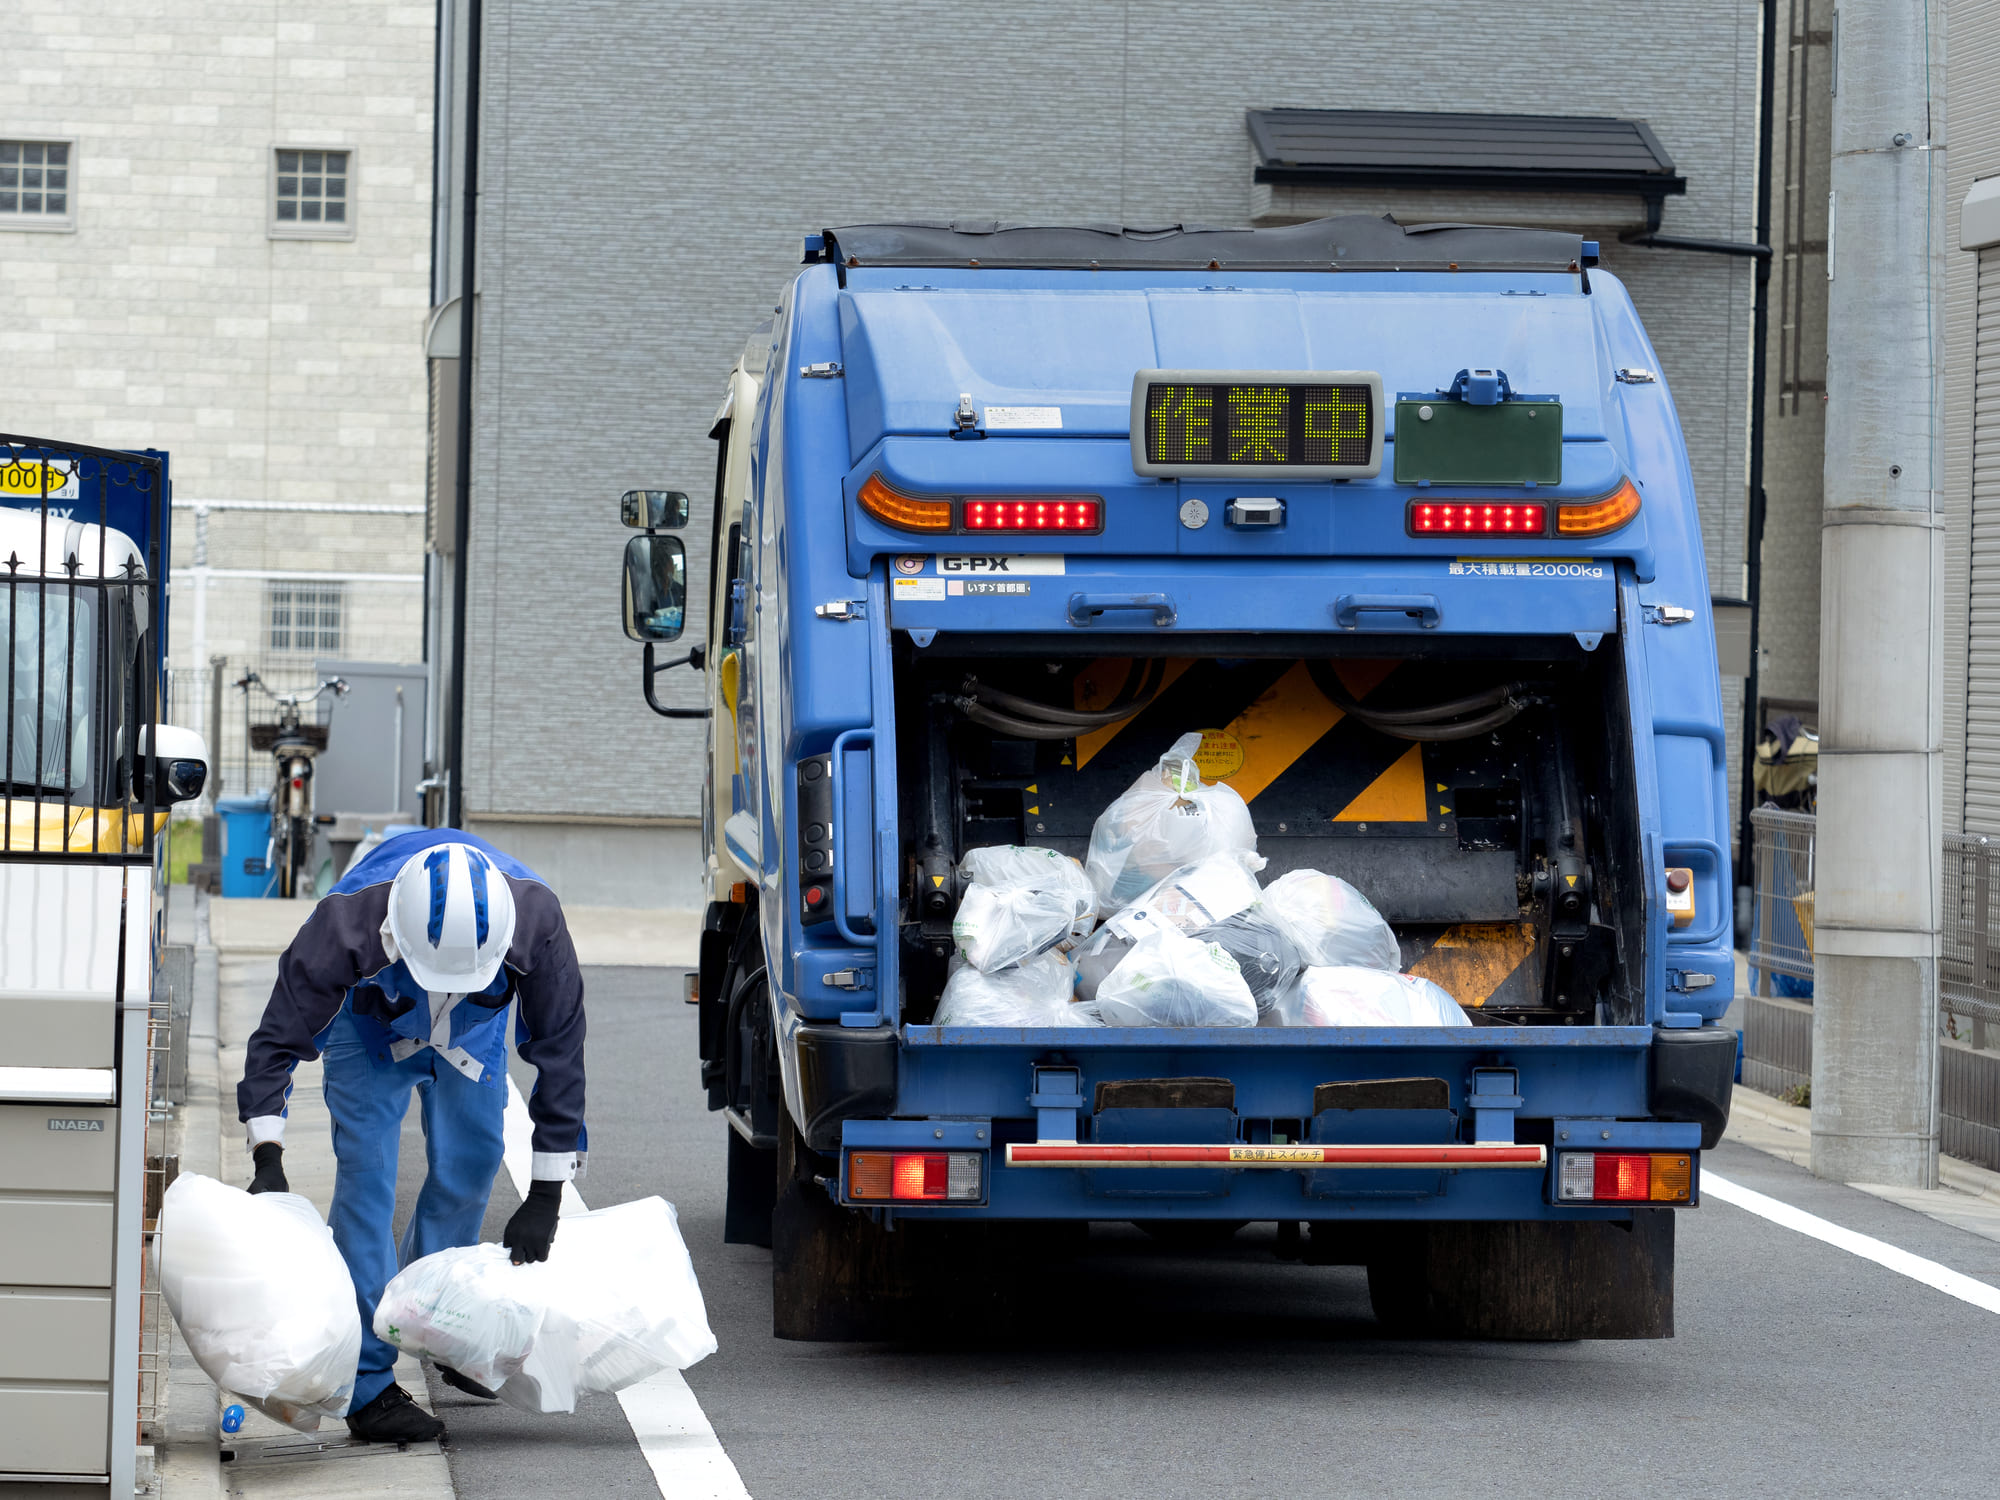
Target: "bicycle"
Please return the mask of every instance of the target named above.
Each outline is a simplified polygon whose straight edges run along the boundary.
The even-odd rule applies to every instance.
[[[313,824],[311,784],[314,758],[327,747],[329,725],[302,723],[300,712],[331,690],[336,698],[346,696],[350,686],[343,678],[323,679],[311,693],[276,693],[253,670],[233,684],[245,693],[247,722],[249,687],[256,686],[278,706],[278,722],[248,725],[250,747],[274,755],[277,769],[272,799],[271,848],[267,868],[275,868],[280,896],[290,898],[300,894],[311,849]]]

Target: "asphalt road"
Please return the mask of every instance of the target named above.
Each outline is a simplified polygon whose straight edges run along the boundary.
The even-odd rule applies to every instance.
[[[2000,1318],[1719,1201],[1681,1217],[1675,1340],[1531,1345],[1394,1342],[1378,1338],[1360,1270],[1279,1263],[1260,1225],[1217,1255],[1172,1254],[1124,1227],[1101,1226],[1078,1260],[1019,1267],[1029,1313],[998,1336],[935,1338],[921,1345],[807,1345],[771,1338],[769,1252],[721,1243],[724,1125],[705,1111],[696,1081],[694,1017],[671,970],[589,969],[590,1169],[583,1196],[598,1207],[658,1192],[677,1204],[721,1350],[686,1374],[721,1442],[756,1500],[916,1497],[1451,1496],[1745,1495],[1991,1495],[2000,1489]],[[592,1397],[573,1418],[535,1417],[474,1402],[433,1384],[461,1497],[657,1496],[660,1492],[614,1399]],[[1739,1183],[1998,1285],[2000,1245],[1727,1143],[1706,1161]],[[494,1239],[517,1200],[503,1177],[487,1226]],[[410,1191],[421,1151],[404,1152]]]

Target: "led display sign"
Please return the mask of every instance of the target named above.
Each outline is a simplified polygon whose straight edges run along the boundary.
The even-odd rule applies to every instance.
[[[1371,477],[1379,472],[1382,454],[1382,381],[1376,373],[1343,371],[1295,372],[1150,370],[1136,374],[1132,401],[1131,444],[1135,472],[1156,477],[1236,477],[1254,472],[1304,478]]]

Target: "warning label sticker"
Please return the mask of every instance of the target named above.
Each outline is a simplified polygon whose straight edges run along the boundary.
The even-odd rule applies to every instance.
[[[899,577],[892,580],[894,602],[921,602],[942,601],[945,597],[945,580],[938,578],[917,578]]]

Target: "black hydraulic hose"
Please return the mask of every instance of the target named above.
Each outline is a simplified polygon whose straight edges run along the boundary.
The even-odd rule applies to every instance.
[[[1375,709],[1361,705],[1345,689],[1328,662],[1308,662],[1308,671],[1317,688],[1342,712],[1391,737],[1424,742],[1445,742],[1475,737],[1507,724],[1532,702],[1523,683],[1505,684],[1475,695],[1445,703],[1404,710]]]
[[[1072,738],[1078,733],[1076,727],[1035,721],[1015,717],[986,707],[974,699],[961,697],[952,701],[967,720],[1017,738],[1054,741]]]
[[[1088,730],[1121,722],[1141,711],[1157,695],[1159,681],[1164,675],[1164,664],[1156,659],[1146,662],[1135,688],[1128,672],[1127,689],[1107,709],[1092,711],[1067,709],[1006,692],[969,676],[965,681],[962,690],[985,706],[1030,720]]]

